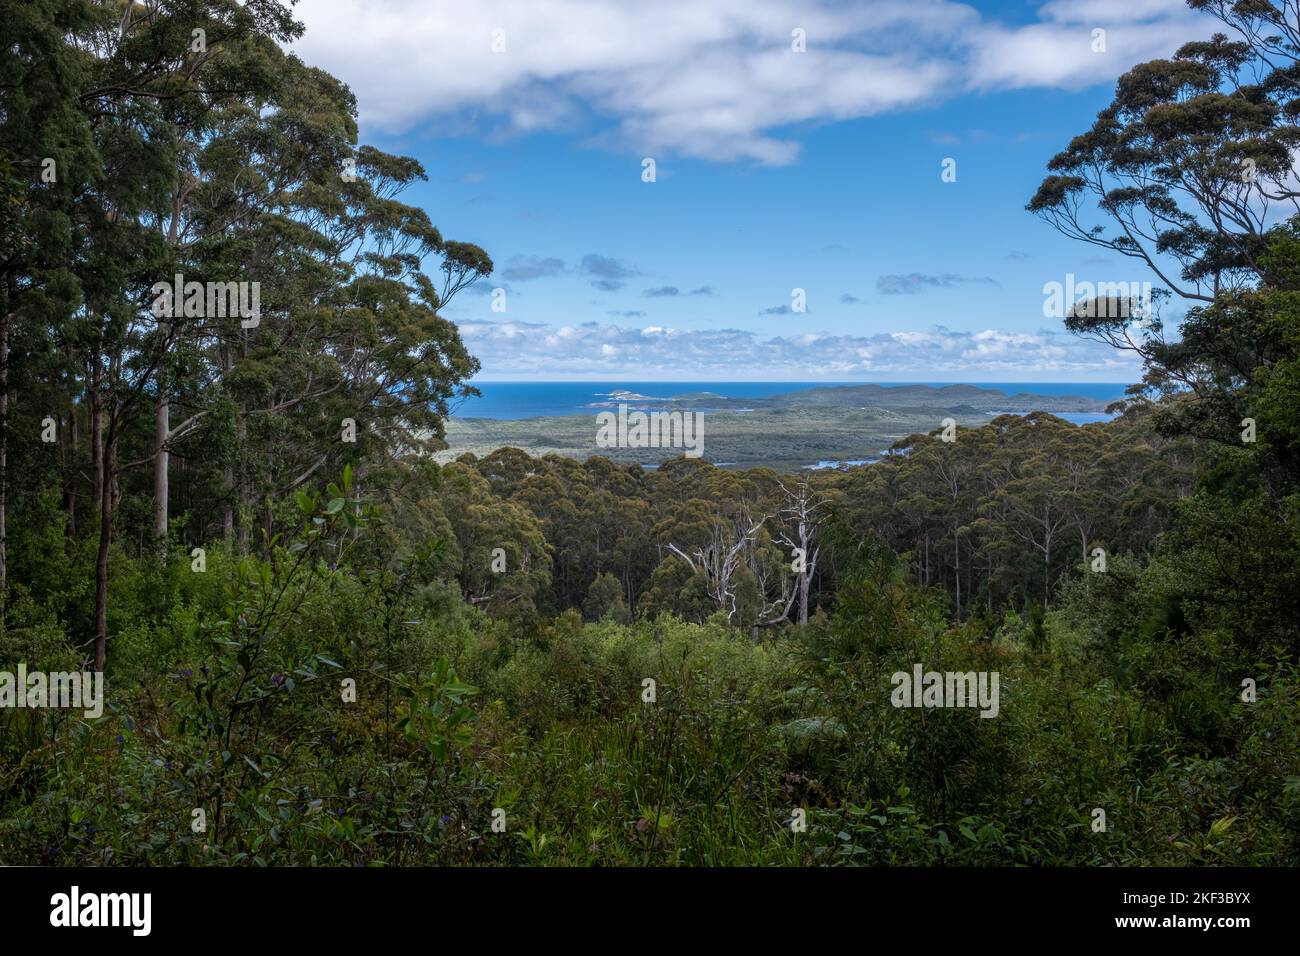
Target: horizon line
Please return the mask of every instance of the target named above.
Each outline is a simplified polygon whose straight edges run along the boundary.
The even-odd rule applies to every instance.
[[[545,378],[527,379],[505,378],[477,378],[464,381],[466,385],[489,384],[587,384],[625,381],[655,384],[805,384],[828,385],[968,385],[997,384],[1127,385],[1138,384],[1130,381],[1107,381],[1076,379],[986,379],[923,380],[919,379],[877,380],[860,379],[844,380],[823,380],[799,378],[741,378],[633,378],[629,376],[608,376],[596,378]]]

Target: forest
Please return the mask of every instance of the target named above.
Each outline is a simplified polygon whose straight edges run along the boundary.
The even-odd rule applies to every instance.
[[[402,193],[430,175],[418,161],[358,142],[357,100],[345,83],[288,52],[303,28],[282,0],[27,0],[0,19],[0,673],[102,671],[104,712],[0,706],[0,865],[1278,866],[1300,864],[1300,200],[1293,159],[1300,144],[1300,25],[1291,4],[1188,0],[1224,30],[1124,73],[1107,108],[1052,159],[1026,210],[1049,228],[1148,268],[1162,285],[1151,317],[1124,300],[1075,303],[1065,327],[1140,356],[1145,370],[1107,422],[1077,426],[1042,411],[907,435],[869,466],[793,474],[679,456],[657,467],[504,448],[439,463],[449,413],[480,367],[442,309],[495,270],[488,251],[448,237]],[[891,675],[916,668],[1000,675],[997,716],[963,708],[894,707]]]

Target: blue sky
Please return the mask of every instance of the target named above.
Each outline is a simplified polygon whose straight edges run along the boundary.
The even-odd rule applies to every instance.
[[[1055,0],[1049,3],[862,2],[549,0],[304,0],[297,10],[309,29],[299,53],[348,82],[358,95],[363,141],[422,160],[430,179],[402,197],[427,209],[445,237],[481,244],[497,263],[494,275],[445,309],[483,365],[480,379],[1130,381],[1139,376],[1131,357],[1070,336],[1042,310],[1046,281],[1153,281],[1143,265],[1066,240],[1023,210],[1053,154],[1088,127],[1125,69],[1212,31],[1177,0]],[[655,159],[656,182],[642,182],[643,158]],[[491,311],[492,288],[504,289],[505,313]],[[791,311],[794,289],[806,290],[806,312]],[[791,51],[794,29],[805,30],[807,52]],[[956,182],[942,181],[943,160],[956,160]],[[1105,51],[1094,50],[1096,29],[1105,29]]]

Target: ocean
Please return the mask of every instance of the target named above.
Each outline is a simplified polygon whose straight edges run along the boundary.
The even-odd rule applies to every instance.
[[[879,384],[883,386],[917,384],[938,386],[967,383],[943,382],[680,382],[587,381],[583,382],[474,382],[483,395],[452,403],[452,416],[465,418],[521,419],[584,414],[594,414],[608,403],[617,392],[629,392],[644,397],[638,401],[643,404],[689,392],[710,392],[731,398],[760,398],[815,387]],[[1054,395],[1071,395],[1108,400],[1122,398],[1127,385],[1123,383],[1066,383],[1016,382],[1012,383],[970,383],[976,387],[1002,391],[1009,395],[1020,392]],[[1077,424],[1108,420],[1110,415],[1096,413],[1064,413],[1059,416]]]

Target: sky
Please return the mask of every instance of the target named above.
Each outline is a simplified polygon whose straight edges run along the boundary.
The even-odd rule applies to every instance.
[[[1024,209],[1054,156],[1110,102],[1117,77],[1136,63],[1172,55],[1182,43],[1214,33],[1212,23],[1177,0],[1004,0],[967,4],[936,0],[301,0],[295,11],[307,28],[295,52],[346,82],[358,97],[361,142],[420,160],[429,177],[400,197],[427,210],[445,238],[479,244],[492,256],[496,271],[443,309],[482,364],[479,381],[535,380],[1137,381],[1141,371],[1132,356],[1071,335],[1043,309],[1048,282],[1156,282],[1145,264],[1066,239]]]

